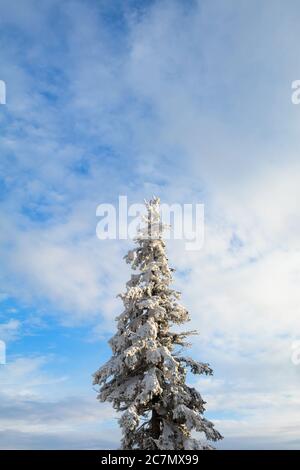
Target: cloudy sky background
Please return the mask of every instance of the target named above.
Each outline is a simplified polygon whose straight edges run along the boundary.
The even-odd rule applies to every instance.
[[[1,212],[0,251],[0,339],[7,341],[7,365],[0,365],[0,448],[116,448],[120,438],[115,416],[109,406],[98,404],[90,375],[111,355],[106,343],[115,328],[114,319],[123,306],[114,296],[123,289],[130,273],[122,258],[131,243],[127,241],[101,241],[96,238],[96,206],[102,202],[117,204],[119,195],[128,195],[129,203],[138,203],[156,193],[166,203],[205,203],[205,243],[202,251],[186,252],[184,242],[169,242],[169,260],[176,269],[176,286],[183,291],[183,303],[191,310],[192,324],[201,334],[193,340],[192,356],[211,364],[215,372],[214,378],[195,380],[207,404],[207,414],[226,438],[217,447],[225,449],[300,449],[300,368],[291,361],[293,342],[300,339],[300,222],[298,204],[300,197],[300,107],[291,103],[291,81],[300,79],[299,32],[300,3],[295,0],[118,1],[0,0],[0,79],[7,83],[7,105],[0,105],[0,208]]]

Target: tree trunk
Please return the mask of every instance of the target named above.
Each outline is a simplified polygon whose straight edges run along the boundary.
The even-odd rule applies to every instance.
[[[156,410],[154,408],[152,411],[151,427],[153,440],[154,439],[158,439],[160,435],[160,418]]]

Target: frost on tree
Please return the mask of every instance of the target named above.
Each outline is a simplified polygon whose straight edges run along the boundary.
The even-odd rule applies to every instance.
[[[129,251],[125,259],[137,273],[132,274],[126,286],[126,292],[120,295],[124,305],[124,311],[117,318],[118,331],[109,341],[113,353],[111,359],[94,374],[94,384],[100,386],[98,400],[111,402],[117,411],[123,412],[119,420],[123,435],[122,442],[122,449],[147,449],[178,450],[213,449],[209,442],[223,438],[210,422],[203,417],[205,403],[197,389],[186,385],[186,376],[188,367],[195,374],[212,375],[212,369],[205,363],[200,363],[188,357],[181,356],[175,349],[186,345],[185,338],[193,332],[177,333],[171,331],[170,327],[175,324],[182,324],[190,319],[188,312],[178,301],[180,293],[170,288],[173,269],[169,267],[162,235],[164,227],[160,219],[160,203],[158,197],[146,203],[147,211],[144,227],[138,232],[135,249]],[[196,431],[200,433],[200,440],[193,437]]]

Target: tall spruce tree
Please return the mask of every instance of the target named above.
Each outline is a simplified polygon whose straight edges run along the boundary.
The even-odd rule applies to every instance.
[[[110,360],[94,374],[94,384],[100,386],[98,398],[102,402],[107,401],[112,402],[114,408],[123,413],[119,420],[123,435],[122,442],[122,449],[147,449],[178,450],[213,449],[209,442],[223,438],[210,421],[203,417],[205,403],[197,390],[186,384],[187,367],[191,369],[192,373],[212,375],[212,370],[208,364],[198,362],[188,357],[183,356],[175,349],[187,345],[185,337],[196,332],[175,333],[169,330],[173,324],[181,324],[189,320],[188,311],[178,303],[180,293],[170,288],[173,269],[169,267],[162,234],[164,228],[160,218],[160,198],[154,198],[147,204],[147,215],[144,219],[145,225],[139,232],[135,240],[137,247],[125,256],[126,262],[130,264],[133,270],[138,270],[126,284],[126,292],[120,295],[124,305],[124,312],[116,318],[118,325],[118,331],[109,341],[113,354]],[[192,431],[202,432],[202,439],[191,438]]]

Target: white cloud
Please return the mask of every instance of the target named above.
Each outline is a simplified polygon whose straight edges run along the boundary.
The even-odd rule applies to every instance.
[[[0,324],[0,338],[1,340],[6,342],[11,341],[15,339],[19,336],[21,324],[19,320],[13,319],[11,319],[6,322]]]
[[[68,377],[49,375],[44,369],[52,357],[30,357],[18,358],[4,366],[0,370],[0,417],[1,439],[0,447],[4,449],[79,448],[87,448],[116,447],[119,438],[118,431],[114,427],[115,416],[110,407],[105,405],[101,406],[96,402],[95,394],[70,395],[66,386]]]

